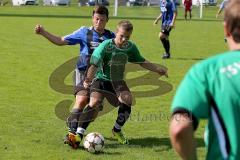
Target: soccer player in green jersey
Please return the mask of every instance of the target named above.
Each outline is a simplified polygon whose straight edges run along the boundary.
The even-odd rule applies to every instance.
[[[230,0],[226,6],[224,17],[224,32],[230,51],[226,52],[203,61],[192,67],[181,83],[177,91],[173,101],[171,110],[172,114],[172,118],[170,124],[170,136],[173,147],[181,157],[183,160],[193,160],[197,159],[196,148],[196,143],[194,139],[194,132],[197,128],[199,120],[204,119],[208,119],[207,153],[206,160],[240,160],[240,103],[240,87],[239,83],[240,77],[240,0]]]
[[[138,64],[144,68],[157,73],[160,75],[164,75],[167,76],[167,72],[166,68],[157,66],[151,63],[144,58],[140,53],[137,47],[133,42],[129,40],[133,30],[133,26],[130,22],[126,20],[121,20],[118,25],[116,32],[116,38],[107,40],[100,44],[98,48],[94,51],[91,57],[90,63],[91,65],[87,74],[84,85],[87,89],[91,83],[91,91],[90,102],[85,108],[83,112],[84,116],[80,116],[79,124],[85,128],[89,125],[89,123],[95,119],[97,115],[102,102],[105,97],[106,97],[111,104],[119,107],[118,111],[118,115],[115,123],[112,130],[113,134],[116,138],[120,144],[128,144],[128,140],[123,133],[121,129],[129,117],[131,113],[132,100],[132,96],[130,91],[123,78],[126,63],[130,62]],[[109,94],[110,99],[105,96]],[[83,137],[83,134],[78,136]]]

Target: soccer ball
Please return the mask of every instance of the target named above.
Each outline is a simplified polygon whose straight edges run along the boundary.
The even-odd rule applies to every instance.
[[[93,133],[89,133],[85,138],[83,144],[84,148],[91,153],[96,153],[102,151],[104,147],[104,138],[100,133],[94,132]]]

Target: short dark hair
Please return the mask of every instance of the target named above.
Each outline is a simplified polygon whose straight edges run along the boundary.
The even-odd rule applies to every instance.
[[[233,39],[236,43],[240,43],[240,1],[238,0],[229,0],[227,3],[225,10],[224,19],[225,24],[226,22],[226,26],[227,30],[233,38]]]
[[[128,32],[132,32],[133,30],[133,26],[131,22],[127,20],[122,20],[118,23],[117,27],[119,30],[120,27],[124,29],[124,30]]]
[[[94,8],[92,16],[94,16],[95,13],[103,15],[106,15],[107,19],[109,15],[109,12],[107,8],[108,7],[102,6],[104,5],[100,5],[98,6],[97,6]]]

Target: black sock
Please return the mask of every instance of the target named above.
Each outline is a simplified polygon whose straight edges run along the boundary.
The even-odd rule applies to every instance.
[[[68,118],[67,119],[67,126],[69,127],[69,131],[73,133],[75,133],[77,129],[78,125],[78,121],[81,114],[82,110],[81,110],[77,108],[73,108]]]
[[[169,40],[166,39],[166,38],[162,38],[164,39],[161,39],[161,41],[165,50],[166,53],[169,53],[170,45]]]
[[[83,137],[83,134],[79,133],[77,133],[80,137],[82,141]]]
[[[125,123],[128,119],[131,113],[131,106],[129,106],[125,104],[121,103],[119,107],[117,120],[116,121],[115,125],[113,129],[115,132],[120,132],[121,130],[121,128]]]
[[[166,52],[166,53],[170,54],[170,42],[167,38],[166,43],[166,50],[165,48]]]
[[[78,127],[80,127],[86,130],[90,123],[96,118],[99,111],[98,107],[94,108],[89,106],[88,104],[84,109],[82,114],[80,118],[79,119]]]

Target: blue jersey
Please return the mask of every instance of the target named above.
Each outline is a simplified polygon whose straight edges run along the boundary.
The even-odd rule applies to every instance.
[[[173,0],[173,1],[175,5],[175,11],[177,11],[177,6],[181,4],[180,3],[179,0]]]
[[[221,4],[220,5],[220,9],[223,10],[224,9],[226,4],[228,0],[223,0]]]
[[[163,26],[167,26],[171,24],[173,20],[173,16],[175,11],[176,11],[176,8],[174,2],[171,0],[160,0],[160,9],[162,13],[162,24]]]
[[[77,63],[77,68],[81,71],[83,71],[87,69],[91,55],[92,54],[94,49],[97,48],[100,43],[107,39],[115,38],[115,34],[112,32],[108,30],[105,30],[103,34],[100,35],[99,33],[95,31],[93,27],[81,27],[81,28],[75,31],[71,34],[64,36],[64,40],[68,42],[68,45],[71,45],[80,44],[80,55],[79,59]]]

